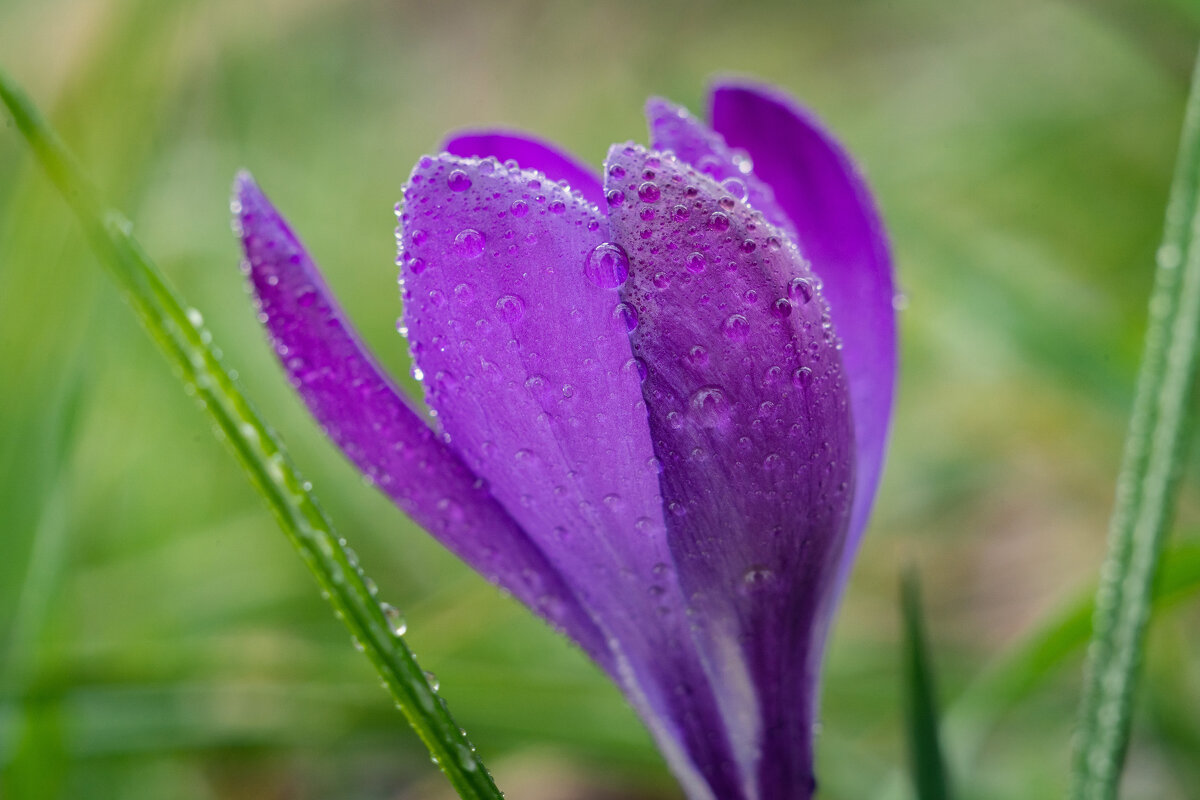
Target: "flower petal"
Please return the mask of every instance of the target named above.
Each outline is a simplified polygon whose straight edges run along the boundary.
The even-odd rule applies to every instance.
[[[512,160],[522,168],[540,172],[553,181],[566,181],[571,189],[579,191],[592,204],[604,209],[603,189],[599,177],[592,168],[578,161],[571,155],[546,142],[521,132],[497,130],[461,131],[446,140],[443,150],[457,156],[482,158],[493,157],[502,162]]]
[[[763,213],[768,222],[785,232],[795,241],[795,234],[789,218],[775,201],[772,189],[753,172],[751,159],[744,153],[731,148],[721,136],[682,107],[660,98],[652,98],[647,102],[645,111],[650,128],[652,150],[672,151],[678,158],[719,183],[732,195],[747,202],[751,207]]]
[[[613,674],[647,722],[692,797],[710,797],[706,783],[721,797],[738,797],[721,723],[689,635],[683,600],[673,579],[656,462],[640,386],[642,364],[632,357],[628,335],[637,318],[616,291],[629,269],[623,251],[605,240],[606,221],[597,210],[540,174],[478,160],[443,156],[421,159],[406,189],[401,229],[405,311],[414,358],[425,374],[429,403],[450,442],[572,585],[607,636],[618,663]]]
[[[813,116],[776,90],[748,83],[722,83],[713,89],[711,116],[714,128],[733,146],[746,149],[753,161],[754,173],[773,187],[775,198],[797,228],[799,246],[815,267],[843,345],[842,356],[854,412],[857,455],[856,490],[842,571],[843,581],[865,527],[880,477],[890,419],[897,364],[893,273],[892,262],[882,220],[867,186],[850,156]]]
[[[635,353],[646,361],[649,375],[643,386],[656,453],[663,463],[662,490],[668,509],[669,536],[681,584],[696,619],[706,626],[697,633],[725,718],[738,726],[732,737],[742,774],[754,776],[762,796],[786,796],[811,782],[811,730],[821,617],[834,576],[848,514],[854,455],[848,397],[827,308],[797,249],[777,229],[706,176],[673,157],[628,145],[611,148],[607,164],[606,191],[621,190],[630,201],[609,209],[612,238],[629,253],[630,272],[621,297],[637,309],[641,322],[631,335]]]
[[[346,456],[408,515],[479,572],[506,589],[572,637],[601,664],[611,661],[603,637],[558,573],[465,464],[425,424],[367,350],[343,314],[302,244],[248,175],[241,174],[235,186],[234,215],[246,258],[244,265],[277,355],[310,411]]]

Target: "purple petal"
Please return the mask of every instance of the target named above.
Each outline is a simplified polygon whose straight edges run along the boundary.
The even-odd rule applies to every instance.
[[[612,645],[618,665],[613,674],[647,722],[676,772],[695,797],[708,796],[705,783],[721,797],[739,798],[721,723],[689,635],[683,599],[673,578],[656,462],[640,384],[643,366],[632,354],[628,337],[638,318],[617,292],[629,269],[624,252],[605,240],[606,221],[599,211],[539,173],[447,155],[422,159],[407,186],[401,222],[405,315],[415,360],[425,374],[428,399],[449,441],[571,584]]]
[[[712,93],[712,125],[732,146],[746,149],[753,161],[754,173],[773,187],[776,200],[797,228],[800,247],[814,265],[843,344],[842,356],[854,411],[857,454],[857,481],[843,569],[843,581],[868,519],[882,467],[896,376],[896,342],[892,261],[882,221],[866,184],[848,153],[816,120],[787,97],[771,89],[746,83],[719,84]]]
[[[571,189],[581,192],[588,202],[602,209],[605,207],[601,181],[593,169],[551,144],[521,132],[494,130],[459,132],[446,140],[443,150],[457,156],[482,158],[493,157],[502,162],[513,160],[522,168],[540,172],[554,182],[565,181]]]
[[[706,625],[697,635],[726,719],[739,728],[732,734],[736,760],[764,797],[802,796],[811,782],[811,730],[821,614],[835,574],[849,507],[854,454],[848,398],[833,330],[815,282],[795,246],[757,212],[729,196],[720,185],[675,158],[628,145],[609,150],[606,191],[621,190],[630,201],[610,209],[611,235],[629,254],[630,272],[621,297],[637,309],[641,322],[630,338],[649,371],[643,387],[656,452],[663,464],[662,489],[668,509],[669,536],[683,590],[695,617]]]
[[[234,214],[246,257],[244,264],[276,353],[310,411],[346,456],[408,515],[479,572],[513,594],[573,638],[601,664],[611,663],[603,637],[558,573],[465,464],[424,423],[358,338],[301,243],[248,175],[241,174],[235,183]]]
[[[768,221],[794,239],[794,230],[787,215],[776,203],[771,187],[754,174],[749,157],[743,152],[733,150],[718,133],[692,115],[684,108],[659,98],[652,98],[647,102],[645,111],[650,127],[652,150],[672,151],[678,158],[714,180],[739,200],[743,199],[753,208],[762,212]]]

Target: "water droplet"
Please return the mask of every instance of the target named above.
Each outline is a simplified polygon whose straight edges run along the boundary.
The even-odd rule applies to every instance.
[[[465,228],[455,236],[454,245],[457,253],[461,256],[468,259],[474,259],[483,255],[485,247],[485,236],[477,230],[472,228]]]
[[[793,278],[788,285],[788,294],[791,299],[800,301],[800,303],[808,303],[812,299],[814,292],[812,284],[808,279],[802,278]]]
[[[618,207],[624,203],[625,199],[625,195],[623,191],[619,189],[611,189],[605,195],[607,203],[611,206]]]
[[[763,469],[769,471],[773,471],[779,468],[782,464],[782,459],[780,455],[776,453],[771,453],[766,456],[763,462]]]
[[[685,206],[680,204],[674,206],[671,213],[674,220],[678,222],[684,221],[689,215],[689,209]]]
[[[744,340],[748,337],[750,329],[749,323],[746,317],[740,314],[733,314],[722,323],[722,330],[726,337],[734,341],[740,341]]]
[[[749,254],[756,250],[757,246],[756,242],[752,239],[747,238],[742,242],[741,247],[742,252]]]
[[[780,319],[785,318],[791,314],[792,310],[792,306],[789,300],[785,298],[779,298],[774,301],[771,307],[772,314]]]
[[[597,286],[601,288],[615,288],[624,284],[628,276],[629,262],[626,252],[620,245],[613,242],[604,242],[595,247],[586,258],[584,268],[585,275]]]
[[[614,165],[609,168],[608,172],[611,177],[618,179],[622,178],[626,175],[626,171],[621,165]]]
[[[730,412],[729,404],[724,392],[721,388],[714,386],[706,386],[695,392],[691,397],[689,403],[693,417],[703,426],[709,428],[723,426],[729,422]]]
[[[623,368],[626,373],[635,374],[640,382],[646,379],[648,372],[646,364],[644,360],[638,357],[632,357],[624,363]]]
[[[413,246],[419,246],[428,240],[428,232],[422,229],[416,229],[411,232],[410,238]]]
[[[518,199],[512,202],[510,206],[510,211],[513,216],[519,218],[525,216],[529,211],[528,205],[524,200]]]
[[[472,184],[470,177],[462,170],[456,169],[451,171],[447,179],[447,185],[451,191],[458,192],[463,192],[470,188]]]
[[[454,296],[456,300],[465,305],[471,304],[474,300],[474,291],[470,284],[464,283],[460,283],[453,290]]]
[[[693,273],[699,273],[703,271],[706,265],[706,259],[704,255],[698,251],[694,251],[687,256],[685,260],[685,265],[688,270]]]
[[[405,635],[407,628],[407,624],[405,619],[401,612],[396,608],[384,602],[381,606],[390,627],[394,635],[399,636]]]
[[[809,367],[801,367],[794,371],[792,378],[794,384],[798,387],[807,387],[811,382],[813,374],[813,370]]]
[[[730,224],[729,216],[719,211],[711,214],[708,220],[708,225],[712,230],[719,231],[724,231],[728,229]]]
[[[722,188],[735,199],[741,201],[745,201],[747,197],[747,189],[745,183],[741,180],[737,178],[728,178],[722,182]]]
[[[547,207],[548,211],[553,214],[558,215],[565,213],[566,207],[564,202],[559,200],[553,200]]]
[[[743,575],[743,586],[746,590],[751,591],[765,588],[774,578],[774,573],[768,568],[761,566],[752,566]]]
[[[409,262],[409,270],[415,275],[420,275],[426,270],[427,264],[423,258],[418,257]]]
[[[639,215],[642,220],[648,222],[653,221],[656,217],[655,208],[647,207],[642,209]]]
[[[661,195],[660,189],[654,182],[647,180],[639,185],[638,190],[639,199],[646,203],[654,203],[658,201]]]
[[[614,308],[613,317],[626,331],[631,332],[636,329],[639,320],[638,313],[635,307],[630,304],[625,302],[620,302]]]
[[[497,300],[495,307],[510,324],[514,324],[520,321],[523,316],[525,308],[525,304],[522,298],[516,295],[504,295]]]
[[[696,366],[703,366],[707,364],[709,360],[708,350],[703,346],[698,344],[690,348],[688,355],[689,361]]]

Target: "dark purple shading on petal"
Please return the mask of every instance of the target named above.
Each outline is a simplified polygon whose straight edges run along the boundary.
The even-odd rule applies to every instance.
[[[553,181],[566,181],[571,189],[581,192],[586,200],[601,209],[605,207],[602,185],[596,171],[553,145],[526,134],[514,131],[491,130],[462,131],[449,137],[444,144],[444,150],[456,156],[481,158],[492,157],[502,162],[513,161],[522,168],[540,172]]]
[[[819,657],[820,611],[833,585],[849,510],[854,451],[848,395],[826,306],[802,257],[787,237],[705,175],[674,158],[628,145],[611,148],[607,163],[606,191],[621,190],[631,201],[609,210],[612,237],[629,253],[630,272],[621,297],[637,310],[641,322],[631,335],[635,351],[649,370],[643,388],[655,451],[663,463],[662,488],[667,508],[671,547],[693,617],[703,625],[696,634],[727,722],[734,725],[734,757],[761,797],[804,797],[811,787],[813,693]]]
[[[844,580],[866,525],[881,473],[891,412],[897,364],[893,274],[892,262],[883,223],[868,187],[850,156],[813,116],[774,89],[747,83],[722,83],[713,88],[711,115],[714,128],[734,147],[744,148],[753,160],[754,172],[774,189],[775,198],[797,228],[798,243],[819,276],[843,345],[842,358],[850,389],[856,427],[857,465],[856,491],[842,572]]]
[[[617,292],[629,269],[625,254],[606,240],[606,221],[599,211],[541,174],[480,160],[443,156],[421,159],[407,187],[401,221],[405,318],[415,361],[424,372],[428,401],[449,441],[570,583],[613,647],[617,666],[612,672],[650,727],[672,767],[693,796],[740,798],[721,723],[692,643],[667,544],[657,470],[640,384],[644,366],[632,356],[628,337],[638,318]]]
[[[559,574],[466,465],[425,424],[361,342],[299,240],[248,175],[241,174],[236,181],[233,210],[246,258],[243,264],[258,301],[260,316],[269,333],[275,350],[290,379],[315,418],[348,458],[407,514],[481,574],[507,590],[565,632],[602,665],[612,663],[603,637]]]

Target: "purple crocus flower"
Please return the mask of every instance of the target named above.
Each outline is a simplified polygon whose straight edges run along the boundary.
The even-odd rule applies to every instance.
[[[878,483],[890,413],[896,363],[891,260],[878,212],[854,164],[833,138],[787,98],[762,86],[723,82],[711,95],[711,125],[662,100],[647,103],[652,146],[612,146],[601,176],[545,143],[514,133],[478,132],[449,138],[442,153],[418,161],[398,209],[404,325],[433,420],[430,425],[365,349],[295,235],[248,176],[238,178],[234,207],[250,279],[277,354],[314,416],[355,465],[404,511],[463,559],[573,639],[619,684],[654,736],[690,799],[778,800],[811,796],[815,698],[825,634]]]

